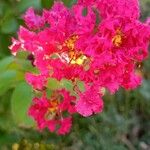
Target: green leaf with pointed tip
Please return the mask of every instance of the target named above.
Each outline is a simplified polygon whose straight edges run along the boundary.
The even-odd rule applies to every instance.
[[[14,121],[18,124],[22,126],[32,126],[33,124],[33,122],[31,118],[27,115],[29,106],[31,105],[33,95],[32,94],[32,89],[27,83],[23,82],[19,83],[21,84],[18,84],[14,91],[12,95],[11,102],[11,108],[13,116]]]
[[[25,51],[21,51],[17,52],[17,53],[16,57],[20,59],[27,59],[27,58],[29,54],[29,52]]]
[[[15,58],[14,60],[8,67],[9,70],[16,70],[20,71],[24,73],[26,72],[30,72],[37,73],[38,75],[39,72],[37,68],[32,65],[30,61],[23,59]]]

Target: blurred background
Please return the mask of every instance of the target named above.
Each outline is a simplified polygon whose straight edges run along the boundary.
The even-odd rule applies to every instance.
[[[125,91],[121,89],[113,96],[108,94],[104,97],[105,105],[103,113],[88,118],[84,118],[78,115],[74,116],[75,117],[71,133],[65,136],[58,136],[47,131],[39,132],[32,128],[33,122],[26,114],[32,98],[32,88],[26,84],[24,80],[24,74],[26,71],[33,70],[31,63],[26,58],[26,54],[18,54],[16,58],[12,57],[8,48],[11,43],[11,37],[16,35],[19,25],[24,24],[21,18],[26,9],[31,6],[40,12],[44,8],[49,9],[53,3],[53,0],[0,0],[0,150],[52,150],[118,150],[150,150],[150,59],[148,58],[140,67],[137,71],[141,73],[144,79],[142,86],[133,91]],[[141,0],[141,20],[144,21],[148,15],[150,17],[150,0]],[[70,6],[76,1],[74,0],[64,0],[65,5]]]

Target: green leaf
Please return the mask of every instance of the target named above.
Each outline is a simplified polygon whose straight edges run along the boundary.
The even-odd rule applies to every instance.
[[[15,83],[17,75],[17,72],[13,70],[10,70],[0,73],[0,95],[3,95],[8,89],[12,88],[13,83]]]
[[[54,0],[41,0],[41,3],[42,7],[47,8],[45,9],[50,9],[54,3]]]
[[[84,17],[87,16],[88,12],[88,10],[89,9],[85,8],[82,10],[82,14]]]
[[[18,1],[16,5],[17,5],[17,9],[20,13],[24,13],[22,12],[26,11],[26,9],[30,8],[28,7],[33,7],[39,9],[40,7],[40,0],[22,0]]]
[[[53,78],[49,78],[47,84],[48,89],[55,90],[60,88],[60,83],[57,79]]]
[[[18,84],[14,91],[12,95],[11,102],[11,106],[13,117],[15,122],[22,126],[32,126],[33,124],[33,122],[31,118],[27,115],[28,109],[31,104],[32,100],[32,89],[27,83],[23,82],[19,84]]]
[[[8,6],[6,3],[7,2],[1,1],[0,4],[0,17],[3,17],[4,16],[4,12]]]
[[[49,89],[47,89],[46,92],[47,99],[48,97],[50,99],[53,93],[53,91]]]
[[[82,92],[86,91],[85,90],[84,82],[83,81],[79,81],[78,79],[77,84],[77,85],[80,91]]]
[[[61,83],[62,88],[65,88],[70,91],[73,91],[73,85],[71,81],[66,79],[63,79],[62,78]]]
[[[62,0],[65,5],[69,7],[70,7],[78,1],[76,0]]]
[[[25,51],[18,51],[16,57],[19,59],[27,59],[27,58],[29,54],[29,52]]]
[[[21,73],[30,72],[38,73],[38,71],[36,67],[32,66],[31,62],[27,60],[23,59],[15,58],[13,62],[14,63],[11,63],[8,67],[9,70],[17,70],[23,72]]]
[[[16,30],[17,30],[19,25],[18,24],[17,20],[13,17],[9,17],[5,19],[2,23],[1,28],[1,32],[6,33],[4,34],[8,34],[16,32]]]
[[[10,41],[10,35],[2,33],[0,33],[0,54],[2,58],[5,57],[7,56],[5,55],[10,55],[10,50],[8,50],[8,46],[11,44]],[[1,31],[1,27],[0,29]]]
[[[13,57],[7,57],[3,59],[0,61],[0,72],[6,71],[11,63],[15,60],[14,59]]]

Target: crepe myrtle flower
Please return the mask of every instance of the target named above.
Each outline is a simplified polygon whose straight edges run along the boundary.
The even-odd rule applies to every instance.
[[[25,77],[26,81],[36,90],[42,93],[41,97],[35,97],[32,104],[29,109],[29,114],[37,123],[37,127],[41,130],[47,127],[51,132],[55,132],[59,134],[65,134],[69,132],[72,124],[72,117],[75,112],[85,117],[87,117],[102,112],[104,107],[104,103],[102,99],[106,92],[106,90],[113,94],[122,87],[128,90],[134,89],[142,83],[142,75],[138,73],[137,64],[141,63],[148,55],[148,49],[150,38],[150,27],[149,18],[145,24],[139,20],[140,14],[139,4],[138,0],[78,0],[71,8],[67,8],[62,2],[54,2],[54,4],[50,10],[44,10],[41,14],[36,14],[34,8],[29,8],[23,17],[25,21],[25,26],[21,26],[18,32],[18,39],[12,38],[12,45],[9,47],[13,55],[16,55],[18,51],[27,51],[32,58],[32,65],[38,69],[38,74],[26,72]],[[73,89],[64,90],[57,89],[52,91],[52,97],[48,99],[45,93],[47,89],[47,85],[49,78],[54,78],[60,82],[64,79],[70,80]],[[76,81],[81,81],[84,86],[84,90],[80,89]]]
[[[41,98],[36,98],[36,96],[33,100],[33,104],[30,106],[28,114],[37,122],[37,125],[40,130],[43,130],[44,128],[48,128],[50,132],[54,132],[55,131],[59,134],[65,134],[69,132],[71,128],[72,124],[72,119],[71,115],[76,112],[75,107],[73,104],[75,97],[71,96],[70,95],[67,91],[63,89],[64,90],[59,91],[55,91],[52,95],[51,98],[47,98],[45,94],[43,94]]]

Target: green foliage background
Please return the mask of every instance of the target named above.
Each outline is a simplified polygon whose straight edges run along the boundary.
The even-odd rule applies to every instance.
[[[0,0],[0,150],[11,150],[9,149],[18,150],[51,150],[55,149],[66,150],[135,150],[146,150],[150,149],[150,59],[147,59],[143,64],[142,73],[144,78],[143,85],[139,88],[133,91],[125,91],[122,89],[113,96],[108,94],[104,97],[105,107],[103,113],[89,118],[84,118],[78,115],[75,116],[74,123],[71,133],[65,136],[58,136],[45,131],[40,133],[33,128],[35,126],[33,121],[26,114],[32,98],[32,89],[24,80],[24,73],[29,70],[33,72],[36,71],[26,59],[26,54],[22,53],[18,54],[16,58],[12,57],[8,48],[12,36],[16,36],[17,31],[20,24],[23,24],[21,17],[27,8],[31,6],[39,10],[39,11],[43,8],[50,8],[53,3],[53,0]],[[142,8],[141,20],[145,20],[146,16],[150,16],[150,0],[141,0],[141,10]],[[64,3],[69,7],[76,1],[74,0],[64,0]],[[55,81],[50,81],[51,85]],[[55,88],[54,86],[49,88]]]

